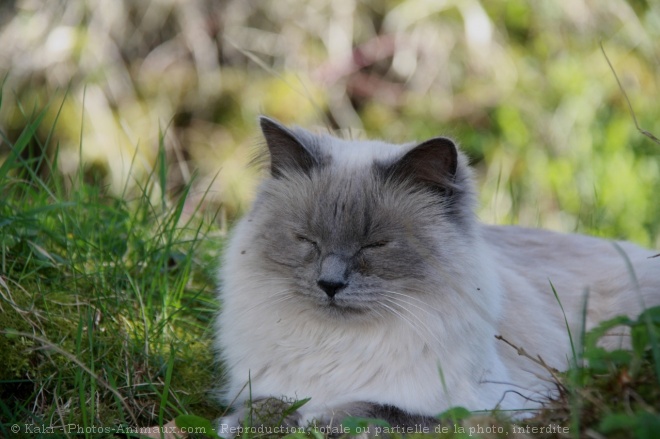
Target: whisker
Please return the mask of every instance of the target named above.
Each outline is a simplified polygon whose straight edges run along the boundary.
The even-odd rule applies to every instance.
[[[423,301],[414,297],[404,294],[388,290],[382,291],[388,295],[393,294],[407,298],[416,300],[426,306],[426,309],[414,303],[409,302],[402,299],[398,297],[392,297],[391,299],[395,299],[400,302],[405,303],[418,309],[432,316],[434,315],[427,309],[429,308],[433,310],[440,312],[440,311],[433,307],[429,306]]]
[[[296,280],[293,278],[261,278],[263,279],[255,278],[251,278],[248,284],[239,286],[238,289],[248,288],[252,288],[256,285],[269,284],[274,282],[283,281],[287,281],[293,284]]]
[[[428,339],[422,334],[418,326],[399,311],[388,305],[380,301],[380,306],[381,306],[390,311],[391,313],[400,318],[407,323],[425,343]],[[396,305],[392,301],[385,299],[391,304]]]
[[[425,306],[423,307],[425,308],[419,308],[422,309],[428,312],[428,308],[433,309],[431,310],[441,313],[443,312],[439,309],[429,305],[428,302],[425,301],[409,294],[405,294],[390,290],[384,290],[383,292],[391,294],[395,294],[398,296],[402,296],[420,303]],[[423,294],[425,292],[420,290],[419,292]]]
[[[253,310],[259,307],[266,306],[273,306],[291,299],[295,298],[295,294],[289,290],[284,290],[270,296],[267,300],[263,300],[252,306],[248,308],[242,310],[236,315],[240,316]]]
[[[387,292],[398,295],[403,296],[420,303],[427,312],[429,309],[433,310],[442,315],[445,311],[432,306],[427,303],[427,301],[422,300],[412,295],[389,290],[384,290]],[[483,306],[481,303],[479,303],[475,297],[471,295],[462,296],[463,300],[469,302],[469,305],[473,305],[477,309]],[[490,315],[486,313],[480,313],[479,316],[481,318],[491,325],[496,326],[497,324],[494,318]],[[428,291],[424,291],[416,289],[406,288],[412,292],[417,292],[421,295],[428,295]]]
[[[412,312],[402,304],[394,300],[395,299],[390,297],[385,299],[389,303],[395,306],[397,306],[401,309],[406,312],[415,319],[428,334],[436,341],[438,345],[443,345],[443,343],[434,332],[430,329],[426,323],[419,318],[416,314]],[[401,313],[399,311],[398,315],[403,318],[407,321],[412,324],[412,322]]]

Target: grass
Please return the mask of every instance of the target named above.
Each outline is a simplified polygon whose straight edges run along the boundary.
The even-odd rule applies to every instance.
[[[55,431],[42,431],[44,437],[63,432],[67,425],[74,424],[89,432],[98,427],[110,428],[161,425],[174,417],[191,412],[214,418],[219,412],[208,392],[213,381],[210,323],[218,308],[213,291],[215,262],[223,239],[212,218],[186,211],[187,188],[174,202],[151,195],[163,192],[154,189],[166,179],[165,166],[158,166],[133,200],[108,196],[91,169],[80,169],[76,180],[67,180],[57,173],[58,149],[34,135],[47,110],[26,115],[25,129],[13,145],[3,134],[3,141],[11,146],[11,155],[0,165],[0,351],[4,352],[0,381],[0,437],[34,437],[39,431],[26,426],[50,426]],[[13,423],[22,426],[18,435],[9,434]],[[92,432],[75,437],[99,437]]]
[[[218,374],[213,365],[210,324],[219,306],[214,297],[214,270],[224,237],[212,218],[186,207],[190,184],[172,201],[163,192],[168,176],[162,147],[158,165],[134,196],[112,197],[105,192],[101,177],[91,168],[81,167],[73,180],[58,175],[58,147],[36,135],[46,111],[23,112],[26,128],[13,144],[2,134],[11,151],[0,167],[0,350],[3,354],[3,366],[0,372],[0,437],[138,437],[131,428],[164,424],[176,417],[180,426],[205,426],[222,412],[210,394]],[[503,413],[472,414],[458,407],[442,415],[446,428],[435,435],[444,438],[484,437],[587,438],[652,438],[660,428],[660,361],[657,354],[660,335],[660,309],[655,307],[634,321],[623,317],[606,322],[586,335],[581,348],[574,347],[572,369],[565,373],[555,373],[558,396],[534,417],[516,425]],[[632,350],[603,351],[596,342],[606,331],[621,325],[631,328]],[[375,423],[355,418],[348,423],[355,432]],[[290,437],[324,436],[314,432]]]

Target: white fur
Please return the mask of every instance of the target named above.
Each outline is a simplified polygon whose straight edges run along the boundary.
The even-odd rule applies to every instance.
[[[303,414],[320,412],[353,401],[365,401],[396,405],[415,413],[435,415],[451,404],[486,410],[495,406],[502,395],[498,387],[479,385],[480,379],[510,381],[504,366],[498,358],[492,337],[498,331],[483,319],[483,313],[496,322],[500,304],[496,293],[499,289],[496,276],[487,269],[467,281],[456,283],[455,287],[476,290],[477,284],[494,291],[491,302],[480,304],[477,310],[466,309],[465,315],[452,321],[441,318],[430,307],[445,308],[441,300],[434,304],[420,305],[419,313],[409,321],[393,320],[386,325],[350,324],[338,327],[325,322],[300,319],[296,308],[272,304],[272,293],[287,288],[275,281],[259,284],[258,274],[242,269],[246,259],[236,257],[235,252],[240,252],[241,234],[252,232],[244,221],[237,228],[223,265],[224,280],[223,311],[218,323],[220,346],[230,374],[227,399],[232,400],[240,393],[239,402],[249,397],[247,387],[241,392],[250,377],[252,399],[270,396],[296,398],[313,398],[302,409]],[[439,370],[444,374],[447,389],[443,389]],[[466,321],[481,323],[473,327],[464,325]],[[474,261],[485,266],[485,261]]]
[[[477,288],[492,295],[489,303],[459,303],[465,312],[450,322],[432,308],[447,308],[443,295],[416,314],[419,321],[394,320],[387,326],[362,325],[339,327],[328,326],[327,322],[303,320],[286,306],[278,306],[272,300],[272,293],[287,288],[276,281],[260,280],[258,274],[245,269],[246,260],[237,256],[252,230],[244,220],[236,227],[223,266],[223,313],[218,322],[219,346],[227,363],[229,378],[227,400],[245,401],[249,396],[245,386],[249,379],[253,399],[269,396],[313,399],[300,410],[311,419],[329,409],[353,401],[366,401],[395,405],[414,413],[436,415],[454,404],[473,409],[493,409],[507,390],[515,390],[533,398],[541,398],[548,386],[535,375],[546,373],[533,363],[519,356],[513,349],[493,337],[498,334],[534,355],[540,355],[550,366],[566,369],[571,352],[563,315],[550,286],[551,280],[558,293],[576,341],[580,330],[583,293],[589,288],[587,329],[602,320],[623,313],[635,316],[646,306],[658,304],[660,292],[660,259],[648,259],[651,253],[630,244],[622,244],[634,264],[641,291],[635,290],[623,259],[610,242],[576,235],[565,236],[537,230],[503,227],[485,227],[487,244],[472,253],[480,256],[469,268],[466,277],[454,280],[454,287],[468,296]],[[500,404],[504,409],[523,408],[522,400],[506,396]],[[442,384],[439,369],[444,376],[446,387]],[[465,321],[475,325],[466,328]]]
[[[494,337],[498,334],[535,356],[539,355],[551,366],[565,370],[572,353],[562,312],[549,283],[556,288],[575,340],[579,338],[584,292],[588,291],[587,329],[604,319],[623,313],[635,317],[643,308],[660,303],[660,258],[649,258],[653,253],[629,243],[621,243],[639,279],[639,290],[633,284],[625,262],[611,242],[578,235],[564,235],[538,230],[510,227],[479,226],[477,244],[454,249],[461,256],[455,265],[442,271],[453,275],[437,279],[442,288],[429,304],[406,298],[409,313],[404,317],[389,315],[377,322],[319,320],[302,305],[283,300],[278,293],[288,290],[287,279],[273,279],[259,272],[258,252],[250,251],[256,229],[249,216],[238,223],[228,244],[221,269],[222,313],[216,324],[217,348],[223,357],[228,380],[224,398],[239,408],[245,400],[268,397],[311,398],[300,410],[303,419],[330,417],[335,408],[351,402],[360,401],[394,405],[412,413],[433,416],[456,404],[472,410],[496,408],[517,409],[536,405],[507,391],[512,390],[539,400],[553,388],[540,377],[548,373]],[[352,146],[349,153],[332,152],[333,157],[342,157],[345,165],[363,166],[391,148],[375,141]]]

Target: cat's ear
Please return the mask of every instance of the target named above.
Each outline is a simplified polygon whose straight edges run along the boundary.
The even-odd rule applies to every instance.
[[[276,121],[262,116],[259,120],[262,132],[265,138],[270,153],[271,163],[271,175],[275,178],[281,177],[285,171],[289,170],[300,171],[307,173],[317,164],[314,157],[298,139],[294,133]]]
[[[457,148],[453,141],[444,137],[438,137],[426,141],[418,145],[409,151],[388,169],[388,173],[391,178],[404,180],[411,179],[429,185],[444,192],[452,190],[455,186],[455,179],[458,167],[458,153]]]

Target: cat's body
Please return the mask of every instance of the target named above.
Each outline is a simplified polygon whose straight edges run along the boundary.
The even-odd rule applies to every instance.
[[[611,242],[589,237],[513,227],[482,226],[474,217],[472,179],[466,160],[449,139],[439,138],[400,147],[379,142],[354,142],[287,129],[270,120],[261,121],[271,156],[271,176],[263,183],[251,212],[236,226],[225,253],[221,276],[222,312],[217,324],[218,344],[228,374],[225,401],[240,409],[248,399],[255,401],[267,398],[310,399],[293,418],[301,425],[313,419],[337,423],[345,415],[383,417],[396,424],[431,423],[433,416],[456,404],[475,410],[492,408],[519,409],[531,404],[510,390],[540,401],[551,386],[538,377],[548,373],[494,336],[499,335],[556,368],[566,369],[571,350],[564,316],[549,282],[556,290],[573,333],[580,333],[585,290],[589,290],[586,328],[617,314],[637,315],[643,307],[660,303],[660,258],[650,258],[654,253],[629,243],[618,243],[633,265],[640,289],[634,287],[625,259]],[[242,410],[222,421],[234,426],[245,418]]]

